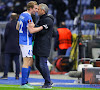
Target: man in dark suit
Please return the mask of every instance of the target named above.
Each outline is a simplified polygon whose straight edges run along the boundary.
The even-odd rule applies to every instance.
[[[43,4],[39,4],[38,10],[38,14],[40,17],[39,21],[36,26],[38,27],[39,25],[41,29],[42,26],[42,30],[38,32],[35,34],[35,38],[33,50],[35,57],[36,58],[35,63],[37,68],[41,74],[45,81],[44,85],[40,88],[52,88],[52,84],[53,84],[51,81],[50,77],[50,73],[47,65],[47,60],[49,56],[50,52],[51,44],[52,35],[53,31],[53,25],[54,19],[52,15],[48,15],[47,12],[48,14],[48,7],[47,5],[42,3]],[[34,29],[34,23],[30,22],[28,25],[28,27],[32,32]]]
[[[40,17],[40,19],[38,23],[37,22],[37,26],[42,26],[43,28],[43,29],[35,34],[34,48],[33,51],[36,58],[36,59],[35,63],[37,68],[43,77],[45,81],[44,85],[40,88],[51,88],[52,82],[51,84],[50,74],[47,64],[47,58],[49,57],[51,45],[52,34],[53,30],[53,25],[54,19],[52,15],[47,15],[48,11],[48,6],[45,4],[39,4],[38,10],[38,14]]]
[[[0,79],[7,79],[8,77],[9,65],[12,59],[13,60],[15,61],[16,71],[15,75],[15,79],[19,79],[20,66],[19,59],[20,50],[18,40],[18,30],[16,30],[17,16],[17,14],[16,13],[12,13],[10,19],[11,20],[7,23],[4,36],[5,40],[5,51],[4,49],[5,56],[3,57],[5,57],[4,61],[5,59],[4,64],[4,74]]]
[[[44,85],[40,88],[51,88],[51,86],[50,74],[47,64],[47,58],[48,58],[50,53],[51,43],[53,28],[53,21],[54,21],[53,17],[52,17],[48,15],[47,16],[48,8],[46,4],[39,4],[38,13],[38,14],[40,17],[40,19],[37,25],[42,26],[43,26],[43,30],[37,33],[36,33],[34,45],[34,53],[36,57],[36,66],[39,71],[43,77],[45,81]]]

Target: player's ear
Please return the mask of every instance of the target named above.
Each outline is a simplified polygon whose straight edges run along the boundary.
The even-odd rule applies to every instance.
[[[31,11],[33,8],[30,8]]]

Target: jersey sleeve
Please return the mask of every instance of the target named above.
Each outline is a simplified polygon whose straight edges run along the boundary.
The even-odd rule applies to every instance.
[[[28,28],[28,23],[32,22],[32,17],[30,16],[28,17],[26,23]]]

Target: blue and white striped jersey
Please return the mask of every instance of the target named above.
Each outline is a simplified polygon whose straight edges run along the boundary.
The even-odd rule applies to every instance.
[[[19,29],[19,44],[26,45],[32,45],[32,33],[31,35],[27,27],[29,22],[32,22],[32,18],[30,14],[27,12],[23,12],[19,17],[18,22],[19,20],[19,26],[20,24]]]

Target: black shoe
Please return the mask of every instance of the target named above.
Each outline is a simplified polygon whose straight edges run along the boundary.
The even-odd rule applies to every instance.
[[[52,87],[54,85],[52,81],[51,80],[50,84]]]
[[[8,77],[3,75],[4,76],[0,77],[0,79],[8,79]]]
[[[52,81],[51,80],[50,84],[52,87],[54,85]],[[43,84],[46,85],[46,83]]]
[[[19,80],[19,77],[17,76],[14,78],[17,80]]]
[[[50,85],[43,85],[43,86],[39,88],[43,89],[51,89],[53,87]]]

